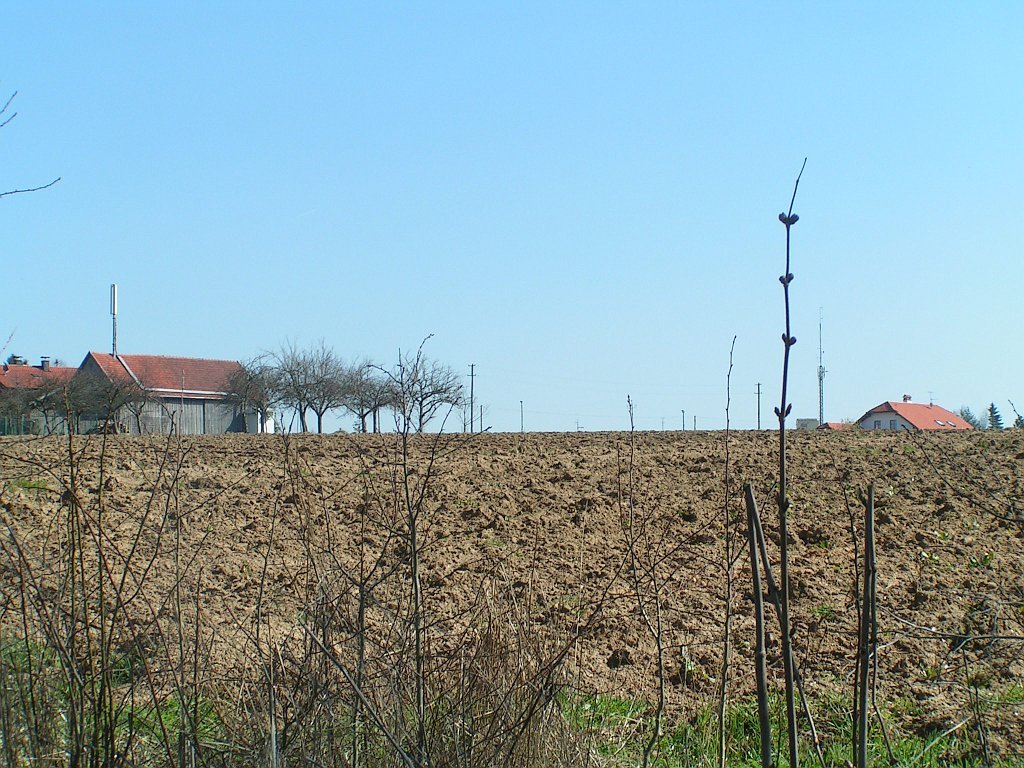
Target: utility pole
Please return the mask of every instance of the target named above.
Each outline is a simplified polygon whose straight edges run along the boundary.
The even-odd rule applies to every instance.
[[[682,417],[682,430],[686,432],[686,422],[685,409],[681,409]]]
[[[470,391],[470,402],[469,406],[470,416],[470,421],[469,430],[471,434],[474,432],[474,390],[475,364],[470,364],[470,378],[471,382]]]
[[[694,414],[693,419],[693,430],[696,431],[696,426],[697,418]]]
[[[756,396],[757,394],[757,429],[760,430],[761,428],[761,384],[759,381],[757,384]]]
[[[483,417],[484,409],[483,405],[480,405],[479,412],[478,432],[483,432]]]
[[[521,423],[521,434],[525,432],[524,425],[524,417],[523,400],[520,400]]]

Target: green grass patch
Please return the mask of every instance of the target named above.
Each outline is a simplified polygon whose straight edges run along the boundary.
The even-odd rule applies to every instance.
[[[8,487],[28,491],[46,491],[50,490],[49,486],[45,478],[37,476],[33,477],[26,477],[14,478],[6,482]]]
[[[920,711],[910,700],[901,699],[882,709],[883,725],[874,716],[869,726],[868,765],[890,765],[889,749],[897,764],[934,768],[956,766],[971,768],[985,764],[967,726],[945,735],[940,732],[915,733],[908,721]],[[563,697],[560,702],[563,715],[572,726],[584,732],[599,765],[614,768],[640,765],[654,726],[653,709],[647,703],[611,697]],[[685,721],[665,721],[651,757],[652,767],[687,766],[712,768],[717,765],[718,739],[718,712],[709,705]],[[811,704],[826,766],[841,766],[852,760],[852,724],[848,698],[836,696],[815,701]],[[756,700],[748,699],[731,705],[726,714],[726,763],[731,768],[760,768],[760,740]],[[778,766],[787,766],[784,700],[774,695],[769,703],[772,722],[773,755]],[[810,735],[801,713],[801,762],[806,765],[819,765]],[[1024,698],[1024,686],[1015,686],[1006,696]],[[995,760],[993,766],[1007,767],[1020,762]]]

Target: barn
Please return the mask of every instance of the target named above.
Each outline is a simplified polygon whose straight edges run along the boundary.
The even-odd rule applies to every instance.
[[[178,434],[219,434],[231,432],[262,431],[257,414],[243,412],[236,398],[231,395],[231,380],[241,369],[241,364],[236,361],[153,355],[121,354],[89,352],[79,367],[76,378],[87,377],[113,387],[123,395],[117,409],[116,422],[120,431],[148,434],[168,433],[173,426]],[[102,413],[86,414],[79,424],[82,429],[99,427],[104,420]]]

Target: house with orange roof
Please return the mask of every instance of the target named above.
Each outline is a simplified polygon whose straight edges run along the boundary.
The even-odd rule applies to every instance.
[[[78,369],[68,366],[52,365],[49,357],[43,356],[39,365],[35,366],[13,354],[0,369],[0,435],[50,434],[64,431],[63,417],[54,399],[58,391],[72,379]]]
[[[838,431],[850,429],[854,425],[850,422],[824,422],[817,427],[818,430],[829,431]]]
[[[13,355],[0,371],[0,434],[63,434],[67,432],[67,413],[69,403],[73,413],[75,433],[84,433],[101,429],[138,434],[168,433],[172,428],[179,434],[218,434],[230,432],[273,432],[273,421],[251,408],[244,408],[231,391],[231,381],[243,368],[237,361],[153,355],[127,355],[111,353],[89,352],[79,367],[53,366],[45,356],[39,366],[30,366],[21,358]]]
[[[116,390],[121,395],[117,409],[116,423],[120,431],[148,434],[168,433],[172,428],[180,434],[215,434],[250,431],[274,431],[261,423],[258,413],[244,411],[231,392],[231,381],[243,368],[237,361],[167,356],[89,352],[78,369],[77,376],[90,378]],[[90,414],[93,429],[106,420],[101,413]]]
[[[934,404],[913,403],[909,395],[904,395],[901,402],[887,401],[867,411],[856,423],[864,430],[917,431],[942,431],[969,430],[973,427],[957,414]]]

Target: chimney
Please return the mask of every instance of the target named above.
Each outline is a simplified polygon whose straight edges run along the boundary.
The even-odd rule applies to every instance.
[[[904,404],[905,403],[911,402],[912,397],[908,394],[904,394],[902,399],[903,399]]]
[[[50,370],[50,360],[49,356],[42,356],[41,359],[41,367],[40,365],[42,371],[46,372]]]

